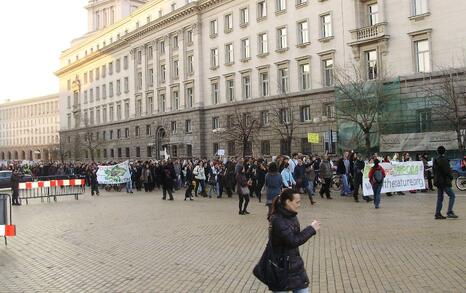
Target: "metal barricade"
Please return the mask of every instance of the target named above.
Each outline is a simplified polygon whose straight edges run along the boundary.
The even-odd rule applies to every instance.
[[[54,201],[57,201],[57,197],[62,196],[66,196],[73,195],[77,201],[78,200],[78,196],[85,191],[85,179],[77,176],[72,177],[74,178],[68,178],[71,176],[61,177],[58,180],[56,176],[51,176],[49,177],[41,177],[39,181],[23,182],[19,183],[19,197],[21,200],[25,200],[27,205],[30,199],[36,198],[40,198],[42,203],[46,199],[48,203],[52,197]]]
[[[7,237],[17,236],[16,235],[16,226],[12,224],[12,213],[11,196],[8,194],[0,194],[0,237],[4,237],[5,245],[7,245]]]

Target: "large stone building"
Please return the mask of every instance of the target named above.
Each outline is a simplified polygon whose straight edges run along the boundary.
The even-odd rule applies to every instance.
[[[45,96],[15,101],[0,104],[0,160],[41,160],[45,161],[54,160],[59,159],[59,108],[58,94]]]
[[[334,151],[336,138],[334,70],[355,67],[369,80],[384,72],[402,80],[403,92],[409,96],[417,91],[406,85],[422,80],[439,66],[457,66],[466,51],[466,37],[461,19],[466,13],[466,3],[461,0],[442,1],[424,0],[280,0],[228,1],[224,0],[126,1],[89,1],[89,33],[73,42],[61,55],[61,67],[56,73],[60,80],[61,133],[72,157],[78,159],[90,158],[103,159],[146,158],[159,155],[160,151],[167,150],[173,157],[212,156],[221,148],[227,155],[240,154],[244,150],[255,155],[270,155],[292,151],[313,152]],[[307,133],[319,133],[318,143],[308,144]],[[286,143],[289,137],[293,138],[291,146]],[[253,135],[244,139],[250,129]]]

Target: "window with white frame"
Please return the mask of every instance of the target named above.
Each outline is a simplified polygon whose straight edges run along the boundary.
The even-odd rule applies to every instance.
[[[172,121],[171,124],[171,132],[172,134],[176,134],[177,132],[177,125],[176,121]]]
[[[241,40],[241,56],[243,60],[245,59],[249,59],[251,57],[250,54],[250,43],[249,38],[246,38]]]
[[[173,108],[174,110],[178,110],[180,108],[180,104],[179,93],[178,89],[174,89],[173,91],[172,89],[172,96],[173,96],[172,100],[173,104]]]
[[[279,110],[280,116],[280,122],[283,124],[289,124],[291,121],[291,111],[287,108],[283,108]]]
[[[225,15],[224,20],[224,28],[225,32],[229,32],[233,30],[233,16],[230,12],[229,14]]]
[[[186,89],[186,107],[188,108],[192,108],[193,106],[193,88],[192,86],[188,86]]]
[[[129,112],[130,107],[129,105],[130,103],[128,99],[124,101],[124,109],[125,119],[129,119],[129,115],[130,117]]]
[[[217,80],[211,82],[211,91],[212,103],[214,104],[218,104],[219,102],[219,84]]]
[[[153,107],[154,105],[153,100],[153,96],[149,96],[148,95],[146,104],[147,112],[148,114],[152,114],[153,112]]]
[[[124,79],[124,92],[127,93],[129,92],[129,79],[130,78],[126,77]]]
[[[286,0],[276,0],[276,12],[278,12],[285,11],[286,9]]]
[[[100,99],[100,88],[98,85],[95,89],[96,99],[96,101],[99,101]]]
[[[325,116],[329,118],[334,118],[336,117],[336,113],[335,104],[333,103],[328,103],[323,105],[323,116]]]
[[[191,55],[187,55],[187,61],[186,59],[187,64],[186,69],[187,67],[187,74],[191,75],[192,73],[193,75],[194,71],[193,58],[194,58],[192,54]]]
[[[230,77],[230,78],[226,80],[225,86],[226,94],[227,101],[231,101],[230,102],[235,100],[234,91],[235,90],[234,81],[233,77]]]
[[[322,60],[323,85],[328,87],[333,85],[333,67],[334,69],[333,62],[333,58],[330,58]]]
[[[304,44],[309,42],[309,31],[308,22],[309,21],[306,20],[298,22],[297,26],[298,30],[298,43],[300,44]]]
[[[119,73],[121,69],[121,60],[119,57],[116,61],[116,66],[115,64],[116,70],[116,72]]]
[[[117,95],[121,95],[121,81],[119,78],[116,82],[116,93]]]
[[[262,33],[258,35],[258,44],[259,54],[267,54],[268,52],[268,38],[267,33]]]
[[[306,122],[311,121],[311,110],[310,106],[302,106],[301,109],[301,120],[302,122]]]
[[[102,122],[105,123],[107,122],[107,108],[106,106],[102,106]],[[103,137],[105,138],[105,134]]]
[[[425,39],[423,40],[415,41],[414,44],[415,50],[415,54],[416,72],[423,73],[427,72],[431,72],[430,51],[429,44],[429,40]]]
[[[112,75],[113,73],[113,62],[109,62],[108,67],[108,71],[109,75]]]
[[[147,79],[148,85],[149,87],[153,87],[154,83],[154,72],[152,68],[148,69],[148,74]]]
[[[160,78],[160,82],[162,82],[162,83],[166,81],[166,68],[165,64],[161,64],[160,67],[160,72],[159,74]]]
[[[217,19],[215,19],[210,21],[210,36],[213,37],[217,36],[218,32],[218,23]]]
[[[377,65],[377,51],[375,50],[365,51],[365,55],[366,69],[367,79],[370,80],[376,79],[378,74]]]
[[[186,36],[188,46],[189,45],[193,43],[193,32],[190,28],[190,30],[186,31]]]
[[[269,117],[269,112],[267,111],[262,111],[261,114],[261,125],[264,126],[268,126],[270,124]]]
[[[137,75],[137,90],[139,90],[139,92],[142,88],[142,72],[138,72]]]
[[[123,120],[122,119],[122,110],[121,105],[119,102],[116,106],[116,113],[117,121]],[[139,99],[137,102],[136,100],[136,112],[137,116],[140,116],[140,112],[137,111],[140,109],[139,106],[141,103]]]
[[[106,76],[106,65],[102,65],[102,69],[101,70],[102,74],[102,78],[105,78]]]
[[[260,91],[260,95],[263,97],[268,96],[269,94],[269,75],[267,71],[261,71],[259,74]]]
[[[87,90],[84,90],[84,104],[87,104],[88,102],[88,94]],[[70,108],[70,101],[71,97],[69,95],[68,97],[68,101],[67,108]]]
[[[332,28],[332,24],[331,17],[330,13],[328,13],[320,16],[321,24],[321,37],[323,38],[327,38],[333,36]]]
[[[213,117],[212,120],[212,129],[216,129],[220,128],[220,124],[219,117]]]
[[[282,66],[278,68],[278,75],[279,89],[279,93],[283,94],[287,94],[285,93],[289,92],[289,76],[288,67]]]
[[[94,100],[94,89],[90,88],[92,89],[89,89],[89,101],[91,104]]]
[[[249,99],[251,96],[251,79],[249,74],[242,76],[242,93],[243,99]]]
[[[176,49],[180,48],[179,47],[179,42],[178,35],[174,35],[172,39],[173,48]]]
[[[185,132],[188,133],[192,133],[192,124],[191,120],[187,119],[189,120],[185,120]]]
[[[248,7],[245,7],[240,9],[240,25],[242,26],[246,26],[249,22],[249,11]]]
[[[277,47],[280,51],[280,49],[285,49],[288,47],[287,42],[287,29],[286,27],[282,27],[277,29],[277,43],[278,41]]]
[[[219,59],[218,48],[213,48],[215,49],[211,49],[211,68],[217,68],[219,64]]]
[[[112,103],[109,107],[109,121],[114,121],[114,107]]]
[[[165,93],[159,93],[159,112],[165,112],[166,110],[166,98]]]
[[[230,64],[234,62],[233,47],[233,43],[230,43],[225,45],[225,64]]]
[[[165,41],[161,40],[159,43],[160,53],[161,55],[165,54]]]
[[[266,17],[267,15],[267,4],[266,0],[262,0],[257,2],[257,17],[258,19],[262,19]]]
[[[110,82],[109,85],[109,96],[111,99],[114,95],[114,91],[113,82]]]
[[[173,59],[173,77],[174,79],[178,79],[179,77],[179,61],[175,59],[174,61]]]
[[[367,6],[368,20],[370,26],[376,25],[379,21],[378,20],[379,11],[378,10],[378,3],[372,3]]]
[[[102,84],[102,98],[105,99],[106,99],[107,95],[107,91],[105,83],[103,86]]]
[[[413,14],[414,16],[428,13],[428,5],[427,1],[429,0],[412,0]]]
[[[308,90],[311,88],[310,79],[310,65],[307,61],[306,63],[301,63],[299,64],[300,88],[302,90]]]

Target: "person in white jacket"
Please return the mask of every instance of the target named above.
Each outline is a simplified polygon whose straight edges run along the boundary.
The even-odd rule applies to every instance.
[[[203,161],[199,161],[198,165],[194,168],[193,172],[196,183],[195,190],[195,197],[197,197],[199,186],[200,184],[201,188],[201,195],[205,197],[207,196],[205,189],[205,182],[206,178],[205,171],[205,167],[204,169],[205,164]]]

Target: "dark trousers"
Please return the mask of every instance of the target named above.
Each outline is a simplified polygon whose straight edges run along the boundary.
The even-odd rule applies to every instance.
[[[247,211],[247,207],[249,202],[249,194],[239,194],[239,211],[242,212]],[[244,202],[244,207],[243,205]]]
[[[91,195],[94,195],[95,192],[98,196],[99,194],[98,184],[94,183],[91,183]]]
[[[188,198],[192,198],[192,193],[193,187],[192,183],[188,183],[187,190],[186,188],[185,195],[185,199]]]
[[[173,200],[172,187],[170,186],[162,185],[163,195],[163,199],[166,199],[166,195],[168,191],[169,199],[172,200]]]
[[[362,190],[362,180],[363,174],[358,172],[354,178],[354,185],[353,183],[354,188],[353,197],[356,199],[358,199],[359,191],[360,186]]]
[[[324,178],[324,181],[321,188],[320,192],[319,192],[322,197],[325,194],[327,198],[330,198],[330,190],[331,178]]]
[[[447,214],[452,214],[453,212],[453,208],[455,201],[455,194],[452,189],[451,187],[438,187],[437,189],[437,193],[438,197],[437,198],[436,211],[436,215],[440,215],[442,209],[444,197],[444,191],[449,197],[449,202],[448,207]]]
[[[261,201],[261,192],[263,187],[265,183],[265,181],[259,180],[261,181],[257,181],[257,184],[255,188],[255,193],[257,197],[259,200],[260,203]]]
[[[14,205],[20,204],[19,199],[19,191],[17,187],[16,188],[12,188],[12,200]]]
[[[145,192],[149,192],[150,190],[150,183],[144,183],[144,186]]]

